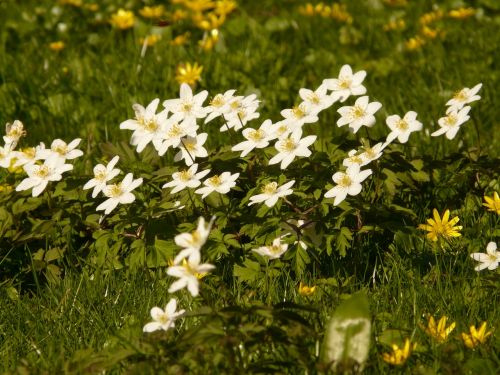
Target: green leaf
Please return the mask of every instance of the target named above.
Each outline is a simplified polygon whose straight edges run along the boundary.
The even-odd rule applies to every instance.
[[[358,369],[362,371],[365,361],[367,360],[370,347],[370,340],[371,324],[368,299],[365,291],[361,291],[341,303],[334,313],[328,324],[323,348],[322,361],[330,365],[335,370],[341,363],[343,367],[352,365],[353,360],[359,366]]]
[[[247,259],[244,262],[244,266],[234,265],[233,274],[236,277],[241,281],[245,281],[250,282],[256,280],[260,273],[260,264],[251,260]]]
[[[335,244],[336,244],[336,249],[342,257],[346,255],[346,250],[350,248],[350,243],[352,240],[352,234],[348,227],[342,227],[339,232],[337,236]]]

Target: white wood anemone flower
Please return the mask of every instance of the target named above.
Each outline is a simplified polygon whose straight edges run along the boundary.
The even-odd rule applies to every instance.
[[[385,143],[388,144],[397,138],[400,143],[406,143],[408,140],[411,133],[413,132],[422,130],[423,124],[416,119],[417,113],[413,111],[408,111],[402,119],[399,115],[391,115],[386,118],[386,122],[387,126],[392,130],[388,135]]]
[[[20,191],[32,189],[32,196],[35,197],[40,195],[51,181],[60,181],[62,178],[62,174],[73,169],[73,165],[64,163],[64,160],[58,159],[53,159],[49,160],[45,160],[43,164],[39,165],[33,164],[25,165],[23,170],[28,174],[28,178],[26,178],[16,187],[16,191]]]
[[[114,156],[111,160],[107,165],[99,164],[94,167],[93,171],[94,177],[86,183],[83,187],[84,191],[88,189],[93,188],[92,194],[92,198],[94,198],[107,186],[107,182],[111,180],[118,175],[122,171],[119,169],[114,169],[115,166],[119,160],[119,156]]]
[[[186,188],[195,188],[201,185],[201,179],[205,177],[210,171],[210,169],[205,170],[197,173],[198,168],[198,164],[194,163],[196,164],[191,165],[188,169],[179,171],[172,174],[173,181],[171,181],[163,185],[162,188],[173,188],[169,193],[174,194]]]
[[[497,249],[497,244],[494,242],[489,242],[486,249],[486,253],[473,253],[469,255],[475,260],[480,262],[480,264],[474,268],[477,272],[487,268],[489,270],[495,270],[499,266],[500,260],[500,253]]]
[[[204,186],[200,188],[195,191],[196,194],[201,194],[203,199],[214,191],[221,194],[225,194],[229,192],[232,187],[236,186],[236,181],[240,174],[238,173],[232,174],[229,172],[224,172],[219,175],[215,175],[205,180],[203,183]]]
[[[355,149],[352,150],[348,152],[348,157],[344,159],[342,165],[346,167],[347,168],[351,167],[353,165],[358,165],[360,168],[364,161],[361,156],[362,152]]]
[[[330,90],[332,90],[331,94],[334,99],[343,102],[351,95],[357,96],[366,94],[366,88],[361,84],[366,76],[366,70],[358,71],[354,75],[351,66],[346,64],[341,67],[338,78],[334,79],[327,79],[323,80],[323,84]]]
[[[174,118],[172,118],[167,120],[162,128],[162,130],[157,139],[153,141],[154,145],[158,152],[159,156],[164,155],[167,150],[171,147],[176,148],[180,146],[182,142],[182,140],[186,137],[196,138],[199,127],[195,122],[185,121],[179,122]]]
[[[45,159],[40,155],[40,151],[45,150],[45,144],[41,142],[38,146],[25,148],[19,151],[13,151],[15,161],[14,162],[13,167],[19,167],[30,164],[33,165],[39,160]]]
[[[293,193],[293,191],[291,188],[294,184],[296,180],[292,180],[280,186],[275,182],[266,183],[261,190],[261,193],[250,197],[250,203],[248,203],[249,206],[258,203],[264,202],[265,205],[269,207],[273,207],[277,202],[279,198],[284,197]]]
[[[300,127],[307,123],[316,123],[319,119],[317,115],[317,112],[313,111],[311,105],[305,101],[290,109],[285,109],[281,111],[281,115],[284,117],[284,121],[288,123],[293,127],[299,128]]]
[[[372,170],[369,169],[361,171],[359,166],[353,165],[344,172],[337,172],[332,177],[333,180],[337,185],[325,193],[325,198],[335,198],[334,203],[335,206],[341,203],[349,195],[353,196],[358,195],[362,189],[361,181],[362,183],[366,178],[372,174]]]
[[[224,132],[231,128],[237,131],[245,126],[250,121],[259,118],[260,114],[257,110],[260,102],[255,94],[250,95],[245,97],[241,96],[234,97],[230,102],[230,109],[224,116],[225,124],[220,127],[220,131]]]
[[[307,103],[312,113],[317,114],[333,105],[337,99],[333,96],[328,94],[326,85],[322,83],[315,91],[305,88],[301,88],[299,91],[299,95],[303,101]]]
[[[387,146],[381,142],[380,142],[378,143],[372,147],[368,145],[363,148],[364,152],[363,152],[359,155],[362,160],[360,167],[366,166],[367,165],[373,161],[379,159],[383,154],[383,149]]]
[[[174,265],[178,265],[182,260],[186,258],[193,259],[200,261],[200,254],[201,248],[206,242],[210,233],[215,217],[215,215],[207,224],[202,216],[199,218],[198,225],[196,230],[190,233],[182,233],[177,235],[174,239],[175,243],[182,248],[181,252],[175,257],[174,261]]]
[[[288,244],[282,244],[281,241],[281,237],[277,237],[279,238],[274,239],[272,243],[272,245],[266,246],[262,246],[256,249],[251,250],[257,253],[262,256],[267,257],[270,259],[277,259],[281,257],[287,250],[288,248]]]
[[[230,110],[231,101],[234,97],[235,90],[227,90],[224,94],[220,93],[214,96],[212,100],[210,101],[209,106],[205,107],[207,111],[208,115],[205,119],[204,123],[207,123],[211,121],[215,118],[228,113]]]
[[[67,160],[71,160],[79,157],[83,155],[82,151],[76,148],[81,143],[81,138],[76,138],[68,144],[64,141],[60,139],[55,139],[51,144],[50,149],[41,149],[38,154],[41,159],[59,159],[63,161]]]
[[[23,123],[18,120],[14,120],[13,124],[7,123],[6,126],[6,134],[3,138],[5,145],[4,147],[7,149],[14,150],[21,137],[25,136],[26,134]]]
[[[5,168],[9,168],[11,164],[12,159],[16,157],[16,151],[12,151],[12,150],[9,146],[4,147],[0,146],[0,167]]]
[[[208,152],[203,146],[207,139],[208,135],[207,133],[200,133],[194,137],[188,136],[182,139],[178,147],[180,150],[174,157],[174,161],[179,161],[184,160],[186,166],[190,166],[195,163],[196,158],[204,157],[208,157]]]
[[[471,118],[468,114],[471,108],[470,106],[466,106],[459,110],[454,110],[448,113],[446,116],[439,119],[438,123],[441,128],[431,134],[431,136],[438,136],[444,134],[450,140],[454,138],[462,125]]]
[[[369,103],[369,96],[363,96],[357,99],[354,106],[343,106],[336,111],[342,116],[337,122],[337,126],[341,127],[347,124],[352,130],[354,134],[363,126],[372,127],[375,123],[376,120],[374,115],[382,106],[382,104],[378,102],[373,102]]]
[[[317,138],[317,135],[312,135],[302,138],[302,129],[297,129],[286,138],[276,141],[275,147],[278,153],[269,160],[269,165],[281,163],[280,168],[285,170],[291,162],[298,156],[308,157],[313,153],[307,148],[314,143]]]
[[[171,99],[163,101],[163,106],[172,113],[181,121],[195,121],[199,118],[205,118],[208,112],[207,108],[203,108],[203,103],[206,99],[208,95],[208,91],[205,90],[193,95],[191,87],[187,83],[182,83],[180,89],[180,98],[176,99]]]
[[[184,309],[177,311],[177,302],[175,298],[171,298],[164,310],[158,307],[153,307],[150,312],[153,321],[148,323],[143,327],[143,331],[148,333],[153,332],[158,330],[162,330],[166,331],[171,328],[175,327],[175,321],[185,313]]]
[[[455,110],[459,110],[465,106],[465,105],[470,103],[481,99],[481,96],[477,95],[482,86],[482,83],[480,83],[471,88],[464,88],[456,93],[453,98],[449,100],[446,104],[449,107],[446,112],[447,114]]]
[[[269,119],[263,122],[259,129],[247,128],[242,131],[242,135],[246,138],[246,140],[232,147],[232,151],[242,151],[240,157],[245,157],[249,153],[255,148],[259,148],[259,149],[267,147],[269,145],[269,141],[275,138],[272,132],[273,124]]]
[[[200,264],[200,259],[194,257],[183,260],[181,265],[176,265],[172,266],[167,269],[167,274],[179,279],[173,282],[168,290],[169,293],[173,293],[186,287],[191,295],[195,298],[199,293],[199,279],[203,278],[206,274],[215,268],[215,266],[207,263]]]
[[[104,195],[109,198],[102,203],[95,209],[98,211],[104,210],[104,214],[107,215],[112,211],[120,204],[129,204],[135,201],[135,195],[131,191],[135,189],[142,184],[143,178],[133,179],[133,173],[128,173],[124,178],[121,183],[109,185],[107,185],[103,190]]]

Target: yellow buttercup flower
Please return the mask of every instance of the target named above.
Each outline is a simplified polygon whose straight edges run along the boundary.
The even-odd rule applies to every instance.
[[[404,364],[410,355],[412,350],[416,348],[417,344],[415,342],[412,346],[408,337],[405,341],[404,347],[400,349],[398,345],[394,344],[392,346],[393,353],[383,353],[382,356],[384,361],[390,364],[395,365],[400,365]]]
[[[456,323],[454,322],[447,327],[446,328],[447,319],[449,319],[445,316],[441,317],[437,324],[437,326],[433,316],[430,316],[429,318],[427,327],[425,328],[425,332],[430,336],[440,343],[444,342],[452,331],[455,329]]]
[[[306,16],[313,16],[315,15],[315,11],[314,6],[310,3],[308,3],[303,6],[300,6],[298,9],[299,14]]]
[[[457,237],[461,236],[460,231],[463,227],[454,225],[459,221],[459,217],[455,217],[449,221],[450,211],[448,210],[445,211],[442,218],[440,216],[437,209],[433,209],[433,218],[427,219],[427,224],[420,224],[417,228],[428,231],[427,236],[431,241],[437,241],[441,237],[446,239],[452,237]]]
[[[410,50],[414,50],[418,49],[424,45],[425,43],[425,42],[421,37],[417,36],[412,38],[405,42],[405,45],[406,49]]]
[[[473,8],[467,8],[461,7],[461,8],[450,10],[448,14],[449,17],[457,19],[462,19],[470,17],[474,15],[475,13],[475,9]]]
[[[187,18],[188,15],[187,12],[181,9],[177,9],[171,14],[169,18],[171,22],[176,23],[183,20]]]
[[[126,10],[122,9],[119,9],[116,13],[111,16],[110,22],[113,27],[123,30],[133,27],[135,22],[135,17],[133,12],[131,11]]]
[[[313,294],[314,294],[315,290],[316,290],[316,286],[308,286],[300,282],[298,290],[299,294],[303,296],[309,296]]]
[[[432,23],[441,19],[445,16],[442,10],[439,9],[428,13],[426,13],[420,17],[419,21],[422,25],[426,25]]]
[[[57,41],[49,44],[49,48],[54,51],[60,51],[65,48],[65,43],[62,41]]]
[[[439,30],[437,29],[433,29],[427,26],[424,26],[421,31],[421,34],[425,36],[426,38],[431,39],[435,39],[439,34]]]
[[[198,65],[198,63],[190,64],[192,63],[184,63],[177,66],[175,79],[179,84],[186,83],[190,85],[193,85],[201,79],[201,74],[203,70],[203,66]]]
[[[182,3],[185,7],[194,12],[201,12],[214,8],[215,4],[212,0],[186,0],[182,2]]]
[[[170,41],[170,44],[174,46],[178,46],[186,44],[189,39],[190,35],[189,31],[185,33],[177,36],[175,38]]]
[[[397,19],[399,20],[394,20],[390,21],[386,24],[383,26],[383,30],[386,31],[398,30],[402,30],[405,28],[406,24],[404,20],[402,19]]]
[[[232,0],[218,0],[217,2],[216,0],[214,12],[220,15],[226,15],[230,13],[237,8],[237,4],[236,1]]]
[[[484,199],[486,203],[483,203],[483,206],[487,207],[488,211],[496,212],[499,216],[500,214],[500,198],[498,193],[496,192],[495,191],[492,197],[484,196]]]
[[[139,9],[139,14],[143,17],[149,19],[157,19],[163,16],[165,12],[165,9],[163,5],[160,5],[156,6],[146,6],[140,10]]]
[[[217,29],[213,29],[210,33],[206,34],[203,39],[199,41],[199,44],[202,49],[206,51],[213,49],[219,38],[219,33]]]
[[[474,325],[470,326],[470,334],[462,333],[462,339],[464,343],[468,348],[473,349],[479,345],[484,343],[486,341],[487,337],[491,335],[493,331],[486,331],[487,322],[483,322],[478,331]]]

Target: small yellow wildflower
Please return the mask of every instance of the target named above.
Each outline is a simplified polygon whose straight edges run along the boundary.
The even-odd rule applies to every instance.
[[[441,317],[437,324],[437,326],[433,316],[429,316],[428,324],[425,330],[427,334],[435,339],[440,343],[444,342],[452,331],[455,329],[456,323],[454,322],[447,327],[446,328],[447,319],[449,319],[445,316]]]
[[[49,44],[49,48],[53,51],[57,51],[56,52],[60,51],[65,48],[65,43],[62,41],[57,41]]]
[[[213,9],[215,5],[214,1],[210,0],[186,0],[182,2],[182,3],[185,7],[193,12],[202,12],[211,9]]]
[[[473,16],[475,13],[475,9],[471,7],[467,8],[461,7],[462,8],[454,9],[449,11],[448,15],[450,18],[461,19],[467,18]]]
[[[407,42],[406,40],[405,45],[406,49],[411,51],[416,50],[422,47],[425,43],[424,39],[418,36],[414,36],[416,37],[410,38]]]
[[[1,186],[0,184],[0,193],[4,192],[5,193],[11,192],[13,189],[14,188],[10,185],[6,184],[2,184]]]
[[[143,17],[149,19],[157,19],[163,16],[165,12],[165,9],[163,5],[160,5],[156,6],[146,6],[143,8],[139,10],[139,14]]]
[[[179,84],[186,83],[190,85],[193,85],[201,79],[201,74],[203,70],[203,66],[198,65],[198,63],[190,64],[192,63],[184,63],[177,66],[175,79]]]
[[[426,38],[431,39],[435,39],[439,34],[439,30],[430,28],[428,26],[424,26],[421,31],[421,34],[425,36]]]
[[[111,16],[110,22],[113,27],[123,30],[128,29],[133,27],[135,22],[135,17],[133,12],[131,11],[126,10],[122,9],[119,9],[116,13]]]
[[[217,2],[216,0],[214,12],[219,15],[227,15],[229,14],[237,8],[237,4],[236,1],[232,0],[218,0]]]
[[[442,10],[438,9],[437,10],[430,12],[426,13],[420,17],[419,21],[422,25],[426,25],[432,23],[441,19],[445,16]]]
[[[415,342],[412,346],[408,337],[405,341],[404,347],[401,349],[395,344],[392,345],[393,353],[383,353],[382,356],[384,361],[390,364],[395,365],[400,365],[404,364],[410,355],[412,350],[416,348],[417,344]]]
[[[314,6],[310,3],[308,3],[303,6],[300,6],[298,9],[299,14],[303,15],[304,16],[313,16],[315,15],[315,11]]]
[[[171,14],[169,18],[171,22],[176,23],[183,20],[187,18],[188,15],[187,12],[181,9],[177,9]]]
[[[444,213],[442,219],[437,211],[434,207],[433,212],[433,218],[427,219],[427,224],[420,224],[417,228],[428,231],[427,236],[431,241],[437,241],[439,237],[447,238],[454,237],[458,237],[462,235],[459,232],[463,227],[454,225],[459,221],[459,217],[455,217],[449,221],[450,211],[447,209]]]
[[[195,26],[203,30],[208,31],[214,29],[218,29],[225,21],[225,15],[217,15],[214,13],[209,13],[205,15],[201,14],[197,14],[193,15],[192,20]]]
[[[383,30],[386,31],[399,30],[403,30],[406,26],[406,24],[404,20],[403,19],[399,19],[397,20],[392,20],[383,26]]]
[[[185,33],[177,36],[175,38],[170,41],[170,44],[174,46],[178,46],[186,44],[189,39],[190,35],[189,31]]]
[[[314,294],[315,290],[316,290],[316,286],[308,286],[300,282],[298,290],[299,294],[303,296],[309,296],[313,294]]]
[[[484,196],[484,199],[486,203],[483,203],[483,206],[487,207],[489,212],[490,211],[495,212],[499,215],[500,215],[500,198],[498,193],[496,192],[495,191],[492,197]]]
[[[153,34],[149,35],[144,38],[140,38],[139,41],[139,42],[141,45],[145,43],[148,47],[155,45],[160,39],[161,41],[161,35],[157,34]]]
[[[345,22],[349,24],[352,23],[352,17],[348,11],[347,10],[345,5],[343,3],[342,5],[338,4],[333,4],[331,8],[330,17],[340,22]]]
[[[483,322],[478,331],[474,325],[470,326],[470,334],[462,333],[462,339],[464,343],[468,348],[473,349],[480,344],[482,344],[486,341],[487,337],[491,335],[493,331],[486,331],[487,322]]]

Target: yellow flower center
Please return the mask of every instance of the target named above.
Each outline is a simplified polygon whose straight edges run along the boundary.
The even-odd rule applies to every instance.
[[[363,161],[360,156],[356,155],[352,155],[354,156],[349,157],[348,160],[353,163],[360,164],[363,162]]]
[[[290,138],[285,139],[281,144],[280,147],[279,147],[282,152],[291,152],[296,149],[297,145],[293,139],[289,137]]]
[[[281,252],[282,248],[281,245],[270,245],[272,246],[268,246],[269,251],[274,254],[276,254],[280,252]]]
[[[177,178],[182,181],[185,182],[189,181],[192,177],[192,175],[190,171],[188,170],[184,170],[177,173]]]
[[[465,90],[463,89],[459,91],[454,94],[453,98],[459,101],[463,101],[467,100],[467,94]]]
[[[407,130],[409,127],[408,123],[405,120],[401,119],[396,122],[396,127],[401,130]]]
[[[59,144],[53,148],[53,151],[58,153],[59,154],[63,156],[67,154],[68,150],[68,149],[66,144]]]
[[[215,187],[218,186],[220,186],[222,183],[222,181],[219,175],[215,175],[207,179],[208,184]]]
[[[50,173],[50,171],[49,167],[45,165],[41,165],[35,172],[35,176],[40,177],[38,178],[44,179],[48,177]]]
[[[351,84],[352,84],[352,80],[348,78],[344,78],[344,77],[339,79],[339,84],[338,84],[341,89],[346,89],[350,88]]]
[[[365,154],[369,157],[368,158],[372,159],[376,157],[376,153],[373,148],[368,148],[365,150]]]
[[[158,321],[159,322],[162,324],[166,324],[170,320],[170,316],[169,318],[168,314],[164,313],[159,316]]]
[[[222,94],[218,94],[211,100],[210,105],[214,107],[222,107],[225,103],[225,102],[224,98]]]
[[[238,109],[241,105],[241,104],[240,100],[237,100],[233,101],[230,105],[233,110]]]
[[[19,138],[25,135],[26,133],[23,128],[19,126],[14,126],[16,127],[11,127],[7,133],[7,136],[11,138]]]
[[[364,109],[359,106],[355,105],[351,110],[351,116],[356,119],[362,118],[366,113]]]
[[[314,104],[318,104],[320,103],[320,99],[318,95],[315,93],[310,93],[307,97],[308,101],[309,101]]]
[[[196,140],[192,141],[186,141],[188,140],[184,141],[185,149],[186,147],[187,151],[192,152],[196,151]]]
[[[338,184],[339,185],[342,187],[349,187],[352,183],[352,181],[350,177],[346,174],[345,173]]]
[[[299,119],[305,117],[306,113],[302,105],[300,105],[292,108],[292,112],[295,117]]]
[[[108,188],[106,190],[106,196],[111,198],[115,198],[121,196],[123,193],[123,191],[121,187],[121,184],[115,184],[108,186]]]
[[[95,178],[96,180],[101,182],[105,181],[106,177],[106,171],[105,169],[101,169],[95,173]]]
[[[172,125],[167,132],[167,136],[170,138],[173,138],[178,137],[183,135],[184,133],[182,129],[179,124],[176,123]]]
[[[454,114],[451,114],[447,116],[444,121],[445,125],[451,127],[456,125],[458,119],[457,118]]]
[[[26,158],[33,159],[35,157],[36,153],[36,149],[33,147],[29,147],[31,148],[26,148],[22,150],[23,153]]]
[[[253,141],[256,142],[261,141],[264,137],[264,133],[262,130],[258,129],[257,130],[253,130],[249,131],[248,135],[248,139]]]
[[[205,273],[200,273],[196,272],[196,270],[192,268],[186,259],[183,259],[182,264],[182,265],[186,270],[189,274],[194,275],[197,279],[201,279],[207,274]]]
[[[261,189],[262,193],[270,195],[276,192],[278,184],[276,182],[272,182],[267,184]]]

